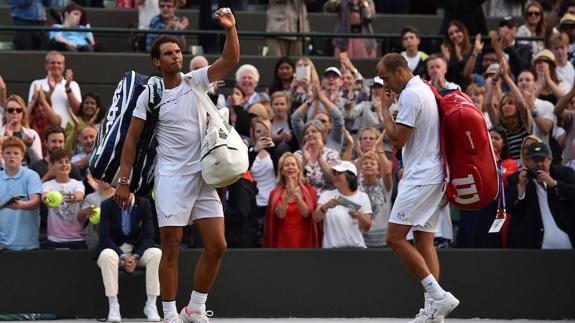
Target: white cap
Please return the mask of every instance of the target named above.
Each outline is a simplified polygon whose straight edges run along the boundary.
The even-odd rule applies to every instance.
[[[340,163],[332,167],[332,170],[334,170],[338,172],[342,172],[349,171],[353,173],[353,174],[357,176],[357,170],[355,164],[349,161],[340,161]]]
[[[338,77],[340,77],[342,76],[341,72],[337,67],[331,66],[325,70],[323,74],[324,76],[328,73],[334,73],[338,75]]]
[[[377,76],[372,80],[374,80],[374,84],[377,84],[383,86],[384,84],[383,80],[378,76]]]

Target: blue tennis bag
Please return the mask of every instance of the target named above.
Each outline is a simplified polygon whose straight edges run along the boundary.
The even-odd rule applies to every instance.
[[[115,186],[118,179],[123,145],[129,129],[131,118],[139,96],[146,87],[150,88],[148,100],[145,128],[137,142],[136,153],[130,176],[130,191],[140,196],[148,196],[153,189],[154,173],[157,161],[157,141],[154,134],[159,115],[160,103],[163,92],[163,82],[157,77],[144,75],[131,71],[124,74],[123,79],[119,82],[114,94],[112,103],[105,113],[106,117],[98,133],[93,151],[90,157],[89,167],[91,175],[95,178]]]

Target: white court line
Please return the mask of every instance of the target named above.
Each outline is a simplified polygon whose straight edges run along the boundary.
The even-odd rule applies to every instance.
[[[399,318],[330,318],[332,319],[322,318],[301,319],[295,318],[213,318],[210,322],[217,323],[258,323],[262,322],[271,323],[313,323],[318,322],[322,323],[335,322],[358,323],[376,322],[381,323],[405,323],[412,319],[408,318],[403,319]],[[556,321],[552,320],[528,320],[524,319],[512,320],[484,319],[453,319],[447,318],[445,323],[548,323],[552,322],[559,323],[575,322],[575,320],[560,320]],[[94,319],[90,320],[84,319],[79,319],[77,320],[66,320],[44,321],[35,321],[33,322],[55,323],[90,323],[101,322]],[[122,322],[135,323],[150,323],[143,319],[123,319]]]

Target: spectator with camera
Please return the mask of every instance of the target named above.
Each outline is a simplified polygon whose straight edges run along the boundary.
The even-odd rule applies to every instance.
[[[0,249],[17,250],[25,250],[36,249],[40,246],[38,242],[40,219],[38,209],[40,202],[40,195],[42,191],[42,184],[38,175],[34,172],[22,166],[22,162],[24,158],[25,146],[24,142],[20,139],[15,137],[7,137],[2,142],[2,155],[5,165],[5,169],[0,171]]]
[[[509,225],[508,246],[512,248],[555,249],[572,249],[575,244],[575,218],[572,211],[575,207],[575,171],[567,167],[551,165],[551,155],[549,147],[543,143],[534,143],[528,146],[526,167],[508,177],[509,185],[507,196],[507,203],[512,215]]]

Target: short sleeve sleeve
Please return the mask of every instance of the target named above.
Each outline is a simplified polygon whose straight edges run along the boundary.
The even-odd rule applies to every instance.
[[[39,176],[36,172],[32,171],[29,171],[27,175],[27,193],[30,197],[31,194],[41,194],[43,190],[43,188],[41,180]]]
[[[319,198],[318,203],[319,204],[324,204],[328,202],[328,201],[332,199],[332,191],[326,191],[322,192]]]
[[[207,92],[209,90],[209,86],[208,71],[209,66],[208,66],[201,68],[192,72],[192,77],[191,81],[192,81],[194,86],[199,89],[203,92]]]
[[[398,103],[398,113],[395,123],[400,124],[413,128],[415,127],[417,117],[421,109],[421,105],[419,99],[415,93],[411,92],[406,92],[400,96]]]
[[[80,192],[84,193],[85,192],[85,188],[83,183],[80,181],[74,180],[74,184],[73,189],[74,192]]]
[[[147,100],[148,102],[149,90],[147,86],[142,92],[138,98],[137,101],[136,106],[133,111],[132,116],[146,121]]]

